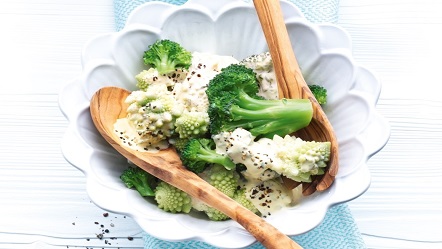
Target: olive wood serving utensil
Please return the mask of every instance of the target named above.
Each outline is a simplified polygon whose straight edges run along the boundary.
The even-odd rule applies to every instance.
[[[190,195],[217,209],[236,221],[241,225],[260,242],[267,248],[302,248],[295,242],[263,219],[225,195],[212,186],[195,174],[184,167],[176,151],[172,147],[158,152],[140,152],[123,145],[114,131],[114,124],[118,118],[126,117],[128,105],[123,102],[130,93],[130,92],[124,89],[113,87],[105,87],[96,92],[92,98],[90,105],[90,111],[93,122],[100,133],[109,144],[129,160],[149,173],[166,182],[184,191]]]
[[[306,127],[295,134],[304,139],[318,141],[327,141],[331,142],[331,153],[329,162],[324,175],[312,177],[312,183],[302,183],[303,191],[303,195],[309,195],[317,191],[325,191],[333,182],[338,170],[338,143],[332,126],[322,108],[316,100],[305,81],[294,53],[284,20],[279,0],[254,0],[254,4],[266,39],[273,62],[277,81],[280,98],[297,98],[308,99],[312,102],[313,110],[313,117],[311,123]],[[299,183],[292,182],[287,184],[296,187]],[[291,180],[284,179],[286,182]]]

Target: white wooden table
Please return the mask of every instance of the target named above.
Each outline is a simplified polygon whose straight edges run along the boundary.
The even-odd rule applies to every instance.
[[[105,211],[95,206],[86,195],[84,175],[65,161],[58,146],[67,124],[58,107],[57,100],[60,89],[81,72],[80,51],[84,43],[93,35],[114,31],[113,6],[112,0],[0,0],[0,7],[0,248],[142,248],[141,229],[131,218],[111,213],[105,218]],[[377,108],[390,122],[392,130],[391,138],[385,149],[372,158],[369,164],[372,174],[372,185],[364,195],[349,203],[368,248],[442,248],[442,187],[439,183],[442,177],[442,103],[440,91],[442,84],[441,74],[442,42],[442,0],[341,0],[340,18],[339,23],[353,36],[354,56],[357,62],[374,70],[383,83],[383,89]]]

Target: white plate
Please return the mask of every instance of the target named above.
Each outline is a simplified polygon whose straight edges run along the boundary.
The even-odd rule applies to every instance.
[[[63,154],[70,163],[85,173],[87,180],[87,190],[92,200],[100,207],[116,213],[123,213],[132,216],[146,232],[158,238],[174,241],[189,239],[201,240],[218,247],[231,248],[243,247],[251,244],[256,240],[234,221],[216,222],[210,221],[198,214],[171,214],[159,210],[153,202],[139,196],[136,191],[127,189],[118,177],[127,166],[126,160],[110,147],[96,131],[89,114],[89,102],[92,95],[100,88],[106,86],[118,86],[131,90],[135,89],[135,75],[144,68],[142,56],[148,45],[161,38],[176,40],[189,50],[234,56],[238,59],[268,50],[253,4],[238,0],[219,0],[215,1],[191,0],[180,7],[160,2],[149,2],[137,8],[130,16],[126,26],[122,31],[98,36],[89,41],[84,48],[82,56],[83,73],[64,88],[60,95],[59,103],[62,111],[69,120],[69,125],[62,143]],[[336,132],[339,144],[340,168],[334,184],[327,191],[305,198],[298,206],[277,212],[266,220],[288,235],[299,235],[312,229],[320,223],[331,206],[354,199],[366,191],[370,184],[370,175],[366,164],[368,159],[385,145],[389,137],[389,126],[376,111],[375,107],[382,85],[371,72],[355,63],[351,55],[351,43],[348,33],[334,25],[318,25],[308,22],[293,4],[282,1],[282,6],[287,26],[299,63],[307,82],[323,85],[328,89],[328,103],[324,108]]]

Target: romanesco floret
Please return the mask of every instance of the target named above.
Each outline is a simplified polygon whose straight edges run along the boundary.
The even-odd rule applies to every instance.
[[[207,133],[210,120],[208,114],[205,112],[198,112],[183,112],[181,116],[177,118],[175,123],[176,131],[181,139],[186,138],[190,139],[191,138],[196,138],[205,136]]]
[[[220,211],[212,207],[206,207],[208,208],[204,211],[210,220],[218,221],[222,221],[230,219],[230,217],[229,217]]]
[[[161,84],[157,85],[153,85],[146,90],[148,91],[134,91],[127,97],[126,101],[129,105],[127,118],[137,132],[139,137],[135,143],[140,144],[144,144],[148,146],[153,145],[170,137],[174,134],[175,130],[174,123],[177,117],[181,115],[182,111],[180,105],[177,105],[171,93],[167,90],[167,86]]]
[[[190,213],[192,206],[192,198],[188,194],[181,190],[165,182],[160,182],[155,189],[155,199],[157,203],[159,208],[167,212],[176,213]]]
[[[272,169],[277,172],[295,181],[302,182],[311,182],[311,175],[320,175],[324,174],[324,170],[330,158],[330,142],[303,141],[302,139],[291,136],[280,137],[276,136],[273,140],[276,147],[276,155],[279,160],[279,163],[272,164]]]
[[[217,221],[223,221],[229,219],[229,217],[218,210],[205,204],[205,203],[195,198],[192,198],[192,208],[195,210],[202,212],[204,212],[210,220]]]
[[[146,91],[149,86],[153,84],[157,84],[157,83],[166,85],[169,88],[173,88],[174,85],[179,81],[183,80],[186,76],[187,72],[182,70],[183,69],[177,69],[173,72],[168,74],[160,74],[157,69],[152,67],[147,70],[143,70],[138,74],[135,77],[137,81],[136,85],[140,90],[145,91]]]
[[[210,167],[199,175],[210,184],[222,192],[229,197],[233,197],[235,192],[238,188],[239,184],[239,174],[234,170],[230,170],[226,169],[223,165],[215,164]]]
[[[330,157],[330,142],[323,142],[307,141],[288,135],[282,137],[275,135],[272,139],[266,138],[262,138],[255,141],[255,137],[248,131],[242,128],[238,128],[231,132],[224,132],[214,136],[214,141],[217,146],[217,151],[224,151],[227,156],[230,157],[235,164],[244,164],[248,169],[242,173],[246,179],[263,181],[274,178],[280,175],[283,175],[295,181],[302,182],[311,182],[311,176],[323,174]]]
[[[245,188],[242,188],[238,190],[234,193],[233,200],[234,200],[240,204],[254,213],[258,215],[259,211],[255,206],[247,197]]]
[[[199,175],[211,185],[229,197],[234,198],[239,187],[239,174],[234,170],[228,170],[222,165],[215,164],[208,168],[203,172]],[[205,212],[209,219],[216,221],[220,221],[229,219],[229,217],[223,213],[218,210],[203,203],[197,200],[193,200],[192,205],[194,209]],[[240,196],[238,194],[238,199]]]

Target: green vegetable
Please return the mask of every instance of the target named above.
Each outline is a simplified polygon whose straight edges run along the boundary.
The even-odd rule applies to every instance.
[[[158,40],[153,44],[149,46],[148,50],[144,52],[143,60],[145,64],[153,67],[157,69],[160,74],[167,74],[173,72],[177,69],[188,69],[191,64],[192,56],[191,52],[190,52],[185,49],[178,43],[170,40],[165,39],[163,40]]]
[[[254,213],[257,214],[259,213],[258,209],[254,206],[252,202],[248,199],[246,193],[246,189],[244,188],[242,188],[238,190],[234,193],[233,200],[234,200],[240,204]]]
[[[302,182],[311,182],[311,175],[320,175],[324,174],[324,170],[330,158],[330,151],[331,143],[327,142],[305,141],[299,138],[296,138],[287,136],[284,138],[275,138],[274,140],[277,147],[276,156],[279,163],[272,164],[269,168],[295,181]]]
[[[181,81],[185,76],[187,74],[178,69],[172,73],[166,74],[160,74],[157,69],[152,67],[147,70],[144,70],[139,73],[134,77],[137,81],[136,85],[140,90],[145,91],[146,91],[149,86],[155,84],[164,84],[169,88],[173,88],[176,82]]]
[[[188,194],[181,190],[165,182],[160,182],[155,189],[155,199],[157,203],[159,208],[167,212],[176,213],[190,213],[192,206],[191,204],[192,200]]]
[[[178,133],[180,138],[193,138],[202,137],[207,134],[210,120],[208,114],[205,112],[185,112],[176,120],[175,124],[176,128],[176,132]]]
[[[223,131],[231,131],[239,127],[249,130],[253,136],[272,137],[276,134],[283,135],[289,134],[307,126],[311,120],[313,112],[311,102],[307,99],[293,99],[267,100],[257,95],[258,91],[258,86],[255,73],[244,65],[232,64],[224,69],[211,80],[206,91],[210,104],[208,112],[210,119],[210,133],[217,134]]]
[[[228,196],[233,197],[236,190],[237,190],[239,183],[239,174],[234,170],[230,170],[226,169],[223,165],[215,164],[199,175],[210,184]]]
[[[199,175],[210,184],[220,191],[225,194],[229,197],[234,198],[239,185],[239,174],[234,170],[230,170],[226,169],[223,165],[215,164],[208,168]],[[205,212],[209,219],[216,221],[221,221],[229,219],[229,217],[223,213],[216,209],[205,204],[198,200],[193,200],[192,205],[194,209]]]
[[[187,143],[188,143],[190,139],[184,138],[172,138],[174,139],[170,139],[169,141],[177,151],[177,152],[181,153],[181,152],[184,148]]]
[[[176,118],[180,116],[182,112],[181,106],[174,100],[172,93],[167,90],[167,86],[160,84],[152,85],[145,91],[134,91],[126,98],[125,102],[129,104],[127,111],[128,115],[128,120],[132,125],[140,136],[140,140],[135,142],[139,144],[154,145],[170,137],[175,134],[175,129],[174,125]]]
[[[145,171],[138,167],[130,167],[123,171],[123,172],[120,176],[120,178],[126,186],[128,188],[133,188],[137,190],[141,196],[154,196],[153,186],[154,187],[156,183],[156,178]]]
[[[196,138],[190,140],[184,147],[180,155],[182,161],[186,168],[196,173],[200,173],[204,171],[210,164],[219,164],[223,166],[228,169],[234,169],[236,165],[231,161],[229,157],[216,153],[215,148],[215,144],[213,140],[205,138]]]
[[[327,102],[327,91],[325,87],[318,85],[309,85],[308,84],[309,88],[320,105],[326,104]]]

